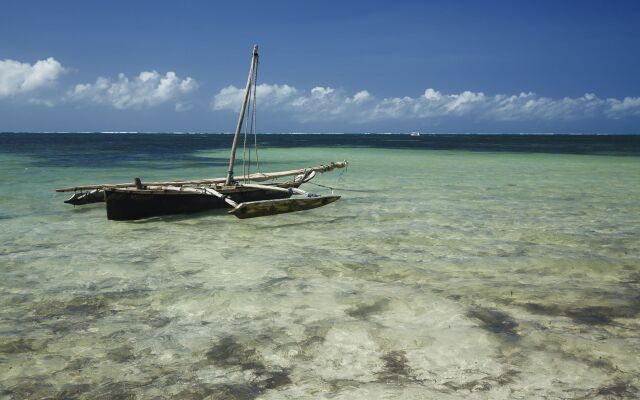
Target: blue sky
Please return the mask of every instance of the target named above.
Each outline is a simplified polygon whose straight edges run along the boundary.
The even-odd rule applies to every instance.
[[[24,1],[3,3],[0,15],[0,131],[183,131],[216,132],[234,130],[240,92],[246,79],[252,43],[260,44],[259,130],[270,132],[553,132],[640,133],[640,3],[636,1],[386,1],[276,1],[272,2],[154,1]]]

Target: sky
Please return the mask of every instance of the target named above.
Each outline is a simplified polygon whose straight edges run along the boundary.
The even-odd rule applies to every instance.
[[[0,131],[70,131],[233,132],[248,71],[253,43],[260,46],[260,64],[258,72],[258,132],[342,132],[547,133],[640,133],[640,1],[358,1],[105,1],[23,1],[3,2],[0,8]]]

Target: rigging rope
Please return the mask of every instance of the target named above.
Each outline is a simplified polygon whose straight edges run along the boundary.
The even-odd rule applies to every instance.
[[[342,191],[363,192],[369,192],[369,190],[347,189],[343,188],[339,188],[312,182],[308,181],[304,184],[308,184],[330,189],[332,194],[333,194],[334,190]],[[338,183],[344,180],[344,177],[348,171],[348,165],[344,170],[340,172],[336,180]]]
[[[257,135],[257,121],[256,117],[257,97],[257,88],[258,70],[259,60],[257,60],[255,71],[254,87],[254,91],[253,98],[254,96],[253,107],[253,122],[252,120],[254,131],[254,145],[256,156],[256,169],[259,174],[260,168],[258,152]]]
[[[251,122],[247,117],[245,120],[245,124],[243,146],[243,175],[246,177],[251,174],[251,144],[249,144],[248,151],[248,158],[247,155],[247,136],[254,135],[254,145],[256,156],[256,166],[257,172],[260,172],[257,141],[257,125],[256,110],[257,88],[257,72],[259,61],[257,61],[251,78],[253,89],[252,96],[249,97],[246,110],[251,112]],[[245,183],[248,181],[245,177]]]
[[[247,171],[246,161],[247,161],[246,153],[247,149],[246,143],[247,141],[248,121],[246,118],[244,121],[244,125],[243,148],[243,174],[244,176],[248,176]],[[251,98],[249,97],[247,105],[247,109],[249,109],[251,104]],[[247,183],[247,179],[245,178],[244,178],[244,182]]]

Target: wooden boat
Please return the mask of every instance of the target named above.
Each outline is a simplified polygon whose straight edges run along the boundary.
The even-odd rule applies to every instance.
[[[326,165],[276,172],[247,174],[236,178],[233,172],[237,147],[246,112],[250,103],[254,105],[252,128],[255,121],[255,104],[258,57],[258,47],[254,46],[249,74],[242,105],[231,149],[228,172],[226,178],[162,182],[143,182],[137,177],[133,183],[89,185],[58,189],[57,192],[74,192],[71,198],[64,201],[69,204],[80,205],[102,202],[106,202],[107,218],[111,220],[133,220],[172,214],[185,214],[223,208],[233,208],[229,213],[239,218],[250,218],[312,209],[335,202],[340,196],[317,196],[303,191],[298,187],[314,178],[317,174],[348,166],[348,161],[332,162]],[[295,177],[289,181],[277,182],[272,180],[286,177]],[[256,182],[271,181],[263,185]],[[253,92],[253,102],[249,101]]]

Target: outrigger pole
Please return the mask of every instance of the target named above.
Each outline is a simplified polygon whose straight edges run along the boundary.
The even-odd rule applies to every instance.
[[[252,84],[255,84],[254,79],[255,71],[257,67],[258,59],[258,45],[254,45],[253,49],[251,65],[244,95],[243,101],[238,120],[237,126],[232,145],[227,176],[226,178],[225,185],[230,185],[234,183],[234,175],[233,171],[238,140],[241,131],[245,113],[251,89]]]
[[[267,173],[256,173],[242,176],[242,180],[246,180],[258,182],[270,180],[285,177],[311,173],[314,172],[323,173],[331,171],[336,168],[345,168],[348,164],[347,160],[339,162],[332,162],[326,165],[323,165],[292,170]],[[193,180],[154,182],[144,182],[144,186],[167,186],[210,185],[221,184],[225,182],[227,178],[222,178]],[[128,183],[87,185],[56,189],[56,192],[66,192],[90,190],[96,189],[117,188],[130,188],[136,186],[130,182]]]

